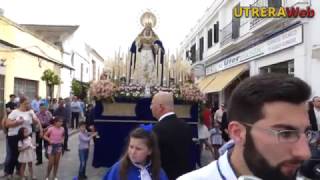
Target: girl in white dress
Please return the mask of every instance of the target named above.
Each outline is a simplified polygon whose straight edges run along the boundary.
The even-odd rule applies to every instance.
[[[20,175],[23,180],[25,177],[24,173],[26,168],[26,164],[28,164],[29,174],[32,178],[33,180],[36,179],[33,175],[33,173],[32,162],[36,160],[35,147],[32,143],[32,139],[30,136],[28,129],[24,127],[22,127],[21,129],[20,127],[18,134],[19,140],[18,145],[19,153],[18,162],[21,164],[20,169]]]
[[[214,150],[214,158],[217,159],[218,159],[219,155],[219,151],[218,151],[221,146],[222,146],[223,142],[222,135],[222,131],[220,129],[220,124],[218,122],[214,122],[214,129],[213,127],[210,131],[210,139],[212,146]]]

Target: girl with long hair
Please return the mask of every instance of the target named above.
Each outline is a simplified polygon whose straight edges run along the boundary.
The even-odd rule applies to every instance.
[[[31,138],[27,128],[23,127],[21,127],[18,132],[19,141],[18,142],[18,148],[19,152],[18,161],[21,165],[20,168],[20,175],[22,180],[26,179],[25,174],[26,164],[28,165],[29,175],[31,176],[32,180],[34,180],[37,178],[34,176],[32,164],[34,160],[35,161],[36,160],[35,147],[32,142],[32,138]]]
[[[106,180],[166,180],[168,179],[164,171],[162,170],[160,160],[160,154],[157,140],[156,136],[152,131],[152,125],[148,126],[141,126],[135,129],[130,133],[126,151],[119,161],[112,166],[107,173],[103,179]]]
[[[49,159],[47,171],[46,180],[49,180],[52,168],[53,166],[54,172],[53,170],[54,180],[58,180],[57,176],[58,166],[59,168],[59,163],[63,148],[64,136],[64,129],[62,126],[63,122],[61,118],[59,117],[55,117],[52,122],[53,126],[49,127],[44,136],[44,138],[49,144],[47,152],[49,156]]]

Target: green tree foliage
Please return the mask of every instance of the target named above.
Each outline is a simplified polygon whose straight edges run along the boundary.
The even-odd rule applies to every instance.
[[[73,79],[72,82],[72,87],[71,85],[73,95],[74,95],[82,99],[85,99],[87,97],[87,93],[89,88],[89,84]]]
[[[61,84],[62,83],[60,78],[59,75],[55,74],[52,70],[48,69],[44,71],[42,76],[41,79],[46,82],[47,88],[47,96],[49,95],[52,99],[54,92],[54,86],[57,85]]]

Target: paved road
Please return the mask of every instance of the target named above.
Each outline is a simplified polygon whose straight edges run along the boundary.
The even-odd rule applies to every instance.
[[[78,174],[79,163],[78,150],[78,138],[77,133],[76,133],[69,138],[69,144],[71,151],[65,153],[62,158],[60,162],[60,166],[58,172],[58,176],[59,180],[72,180],[74,176]],[[106,170],[106,168],[93,168],[91,165],[92,160],[93,156],[92,149],[93,151],[93,145],[91,145],[91,151],[89,154],[89,156],[87,168],[87,175],[89,180],[101,180],[101,177],[105,174]],[[38,179],[39,180],[43,180],[45,179],[47,164],[48,162],[46,158],[44,158],[44,162],[43,164],[39,166],[35,166],[35,170],[34,171]],[[4,145],[5,143],[3,134],[0,134],[0,158],[1,162],[3,162],[5,149]],[[3,173],[1,169],[1,174]]]
[[[63,156],[60,162],[60,168],[59,166],[58,176],[59,180],[72,180],[78,173],[79,164],[78,149],[78,138],[77,133],[74,133],[69,139],[69,146],[71,150],[70,152],[66,152]],[[91,151],[89,154],[89,156],[87,168],[87,175],[89,180],[101,180],[102,176],[106,173],[106,168],[93,168],[91,165],[92,160],[93,156],[92,149],[93,151],[93,144],[91,144]],[[43,164],[39,166],[35,166],[35,170],[34,171],[37,176],[38,180],[44,180],[46,172],[47,164],[48,163],[46,158],[44,158],[44,162]],[[5,153],[5,142],[3,133],[0,130],[0,162],[3,162]],[[204,153],[202,155],[202,164],[205,165],[211,162],[212,158],[209,152],[205,150],[204,149]],[[0,168],[1,169],[0,176],[1,176],[3,172],[2,168]]]

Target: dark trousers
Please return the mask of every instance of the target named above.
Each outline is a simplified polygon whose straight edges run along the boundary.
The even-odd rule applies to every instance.
[[[71,128],[78,128],[79,120],[79,118],[80,112],[72,112],[71,123]],[[75,127],[74,125],[75,122]]]
[[[68,128],[66,123],[64,123],[64,126],[63,124],[65,134],[64,135],[64,145],[63,149],[65,150],[68,149],[68,135],[69,137],[68,132]]]
[[[6,155],[4,165],[4,170],[5,174],[9,174],[8,171],[8,166],[11,155],[10,148],[8,142],[8,136],[6,136]]]
[[[14,168],[19,165],[18,161],[18,157],[19,153],[18,148],[18,142],[19,140],[18,135],[14,135],[16,136],[8,136],[8,143],[10,150],[10,155],[8,163],[8,170],[7,168],[8,172],[7,173],[12,175],[14,171]]]
[[[86,165],[88,157],[89,151],[89,149],[79,149],[79,155],[80,163],[79,172],[79,176],[81,177],[85,176],[86,172]]]
[[[42,163],[43,162],[42,159],[43,155],[42,157],[43,145],[45,148],[46,151],[48,146],[47,140],[46,142],[41,136],[40,138],[40,132],[36,132],[36,155],[37,161],[38,163]]]

